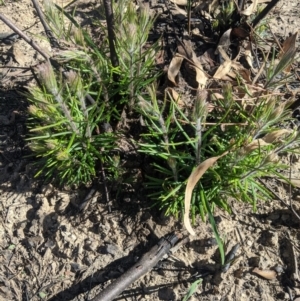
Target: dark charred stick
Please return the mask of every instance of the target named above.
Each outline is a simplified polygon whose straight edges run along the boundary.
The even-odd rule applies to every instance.
[[[49,60],[50,56],[43,51],[35,42],[31,39],[21,30],[8,19],[2,14],[0,12],[0,20],[1,20],[17,34],[23,39],[30,45],[38,52],[47,60]]]
[[[79,204],[78,208],[80,211],[85,209],[88,203],[93,197],[96,191],[97,190],[95,186],[91,188],[89,192],[86,196],[81,204]]]
[[[236,253],[238,250],[240,246],[240,244],[236,244],[230,251],[226,256],[225,259],[225,263],[223,267],[222,268],[222,272],[227,272],[232,263],[232,262],[235,258]]]
[[[280,1],[278,0],[272,0],[272,1],[268,3],[268,4],[261,12],[253,21],[251,25],[254,29],[256,27],[261,20],[265,18],[267,14],[271,11],[271,9],[275,7],[275,5]]]
[[[49,40],[50,44],[52,48],[59,48],[59,44],[57,40],[54,36],[53,33],[45,20],[45,18],[43,12],[42,12],[38,3],[37,0],[32,0],[32,2],[34,6],[40,20],[45,30],[45,32]]]
[[[110,52],[111,62],[113,67],[117,67],[119,66],[119,62],[115,47],[115,43],[116,37],[115,39],[114,16],[112,6],[112,1],[110,0],[104,0],[103,2],[105,10],[105,12],[107,24],[108,35]]]
[[[132,267],[126,272],[90,301],[111,301],[119,295],[131,284],[142,276],[150,271],[163,257],[163,256],[169,252],[170,248],[174,246],[181,237],[181,235],[174,233],[167,236],[159,240],[157,244],[149,251],[143,255],[139,261]]]
[[[108,212],[111,213],[111,208],[109,194],[107,186],[106,176],[102,162],[100,162],[101,168],[101,172],[103,184],[103,187],[106,201],[108,208]]]

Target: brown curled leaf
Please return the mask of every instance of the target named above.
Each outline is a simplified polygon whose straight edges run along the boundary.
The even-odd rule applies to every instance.
[[[226,152],[222,154],[222,155],[210,158],[204,161],[200,164],[197,167],[191,174],[188,179],[185,192],[185,205],[184,220],[184,224],[187,230],[191,235],[195,235],[195,233],[193,229],[192,228],[189,217],[190,210],[190,206],[192,194],[194,188],[207,169],[214,165],[218,159],[226,155],[229,152]]]
[[[266,143],[270,143],[277,142],[281,138],[287,135],[287,134],[291,134],[293,132],[289,129],[281,129],[269,133],[264,136],[263,139]]]
[[[168,69],[167,75],[169,80],[176,86],[177,86],[177,81],[178,83],[177,77],[183,61],[184,59],[183,57],[177,54],[172,58],[172,59]]]
[[[257,268],[255,268],[251,271],[254,273],[266,279],[271,280],[275,279],[277,277],[277,273],[273,270],[261,270]]]

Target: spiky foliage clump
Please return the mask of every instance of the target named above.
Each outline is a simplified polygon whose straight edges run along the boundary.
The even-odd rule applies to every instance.
[[[112,175],[116,174],[114,160],[116,154],[118,134],[114,133],[108,125],[117,123],[122,112],[127,107],[134,107],[138,96],[148,83],[155,81],[154,70],[156,44],[150,47],[145,47],[150,29],[153,23],[153,19],[147,10],[141,9],[138,13],[130,1],[118,1],[114,8],[115,14],[116,49],[120,62],[118,66],[112,66],[110,55],[106,28],[102,27],[103,39],[99,47],[87,32],[80,27],[73,17],[50,2],[46,2],[45,11],[49,25],[58,41],[67,45],[62,49],[56,50],[53,59],[62,67],[58,71],[48,62],[37,67],[39,86],[29,88],[28,98],[31,103],[29,110],[31,117],[29,124],[30,130],[29,144],[35,155],[42,160],[37,161],[39,168],[37,175],[44,174],[50,179],[57,179],[62,184],[86,184],[94,179],[100,167],[109,170]]]
[[[234,199],[252,204],[254,210],[258,200],[270,199],[271,193],[260,183],[259,178],[271,176],[287,180],[281,172],[288,167],[280,162],[280,154],[296,151],[300,143],[300,137],[296,129],[287,129],[291,120],[290,101],[283,102],[279,105],[280,97],[275,95],[267,96],[261,95],[257,97],[252,105],[246,105],[236,100],[230,84],[225,84],[222,92],[223,98],[216,100],[215,108],[209,112],[208,104],[201,93],[196,100],[194,112],[191,116],[186,116],[176,101],[169,96],[160,105],[152,92],[148,100],[142,98],[140,104],[149,134],[142,135],[144,142],[140,144],[141,151],[153,157],[153,175],[149,176],[147,185],[150,197],[154,200],[169,213],[177,215],[179,212],[183,212],[186,180],[197,165],[207,159],[227,153],[219,159],[213,167],[207,170],[194,190],[192,202],[193,218],[198,211],[203,218],[207,213],[207,203],[216,205],[230,212],[230,201]],[[214,121],[207,124],[207,120]],[[212,92],[211,97],[215,97]]]
[[[84,87],[80,73],[71,70],[64,74],[65,78],[58,81],[52,67],[48,62],[38,66],[39,77],[42,85],[30,88],[29,100],[33,103],[29,106],[29,112],[31,116],[30,123],[30,127],[31,137],[29,146],[34,152],[36,156],[42,159],[39,163],[42,166],[38,173],[45,172],[46,177],[53,177],[54,175],[58,178],[60,183],[75,184],[90,182],[96,174],[97,160],[106,161],[109,153],[115,146],[115,138],[110,132],[102,131],[100,124],[104,122],[113,114],[107,110],[104,102],[97,102],[90,96],[87,93],[88,86]]]

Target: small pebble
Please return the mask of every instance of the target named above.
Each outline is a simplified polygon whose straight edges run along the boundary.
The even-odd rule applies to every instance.
[[[71,271],[75,273],[79,271],[80,271],[81,268],[79,264],[77,263],[72,263],[70,264],[71,266]]]
[[[279,265],[278,265],[276,266],[275,266],[274,270],[279,274],[284,272],[283,266]]]
[[[107,244],[105,248],[105,250],[108,254],[115,255],[119,250],[119,248],[115,245],[111,244]]]

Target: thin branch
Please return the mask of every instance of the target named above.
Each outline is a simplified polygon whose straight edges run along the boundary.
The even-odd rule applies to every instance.
[[[111,208],[109,194],[107,186],[107,183],[106,176],[102,161],[100,161],[100,169],[102,177],[103,184],[103,188],[105,196],[106,201],[108,208],[108,212],[111,213]]]
[[[145,253],[138,262],[100,293],[90,301],[111,301],[119,295],[131,284],[142,276],[147,273],[162,259],[164,255],[168,253],[170,250],[177,242],[181,238],[180,234],[173,233],[162,238],[158,242],[155,246],[151,248],[149,252]]]
[[[40,20],[45,30],[45,32],[49,40],[50,44],[52,48],[59,48],[59,44],[57,40],[54,36],[52,31],[51,30],[49,26],[45,20],[45,18],[43,12],[42,12],[38,3],[37,0],[32,0],[32,2],[34,6]]]
[[[266,16],[271,10],[279,1],[280,0],[272,0],[272,1],[268,3],[268,4],[259,14],[253,21],[251,25],[254,29],[257,26],[260,21],[266,17]]]
[[[119,66],[119,62],[115,47],[115,40],[116,42],[114,23],[114,16],[112,6],[112,1],[110,0],[104,0],[103,2],[105,10],[106,19],[107,23],[108,36],[109,42],[110,54],[111,62],[113,67],[117,67]]]
[[[20,29],[15,25],[8,19],[2,14],[0,12],[0,20],[1,20],[9,27],[30,45],[38,52],[48,61],[49,61],[50,56],[47,54],[31,39]]]

